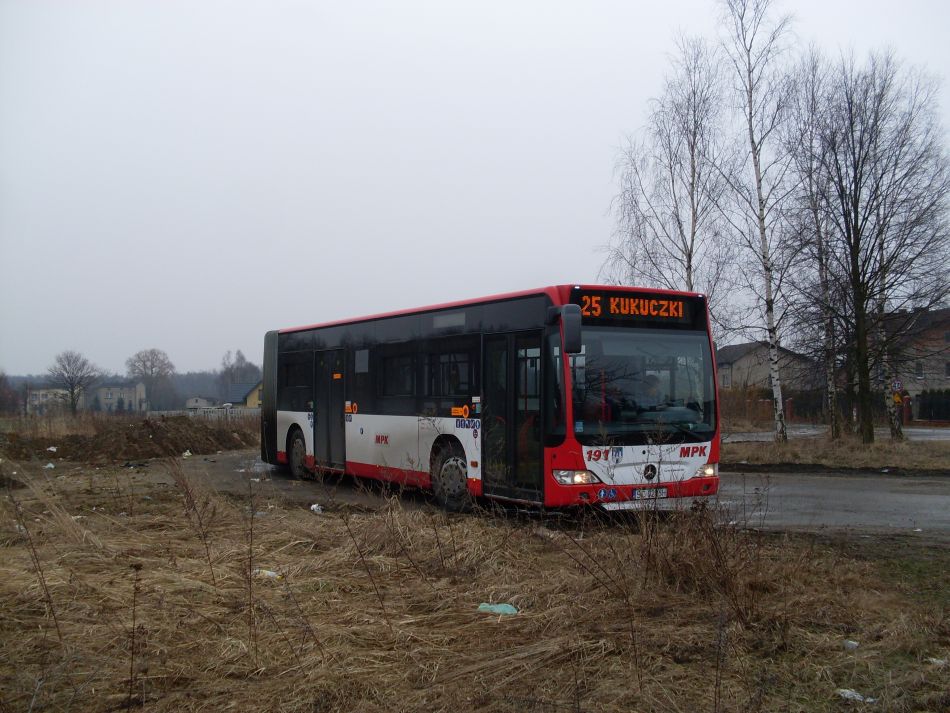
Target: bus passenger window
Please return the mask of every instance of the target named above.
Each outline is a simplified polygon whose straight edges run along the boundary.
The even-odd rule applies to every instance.
[[[384,357],[382,363],[382,373],[381,396],[412,396],[414,390],[413,367],[414,360],[412,355],[400,355],[398,356]]]

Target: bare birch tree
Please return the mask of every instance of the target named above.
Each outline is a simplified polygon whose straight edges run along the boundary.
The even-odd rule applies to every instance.
[[[630,142],[619,160],[620,193],[614,201],[618,219],[617,242],[609,247],[604,272],[617,282],[707,293],[715,315],[723,273],[729,264],[728,246],[721,238],[718,202],[724,188],[722,178],[712,163],[718,151],[721,113],[720,68],[716,51],[700,38],[680,38],[672,71],[666,79],[661,96],[654,103],[643,140]]]
[[[742,248],[751,256],[756,273],[747,275],[760,308],[767,336],[776,441],[787,441],[781,377],[779,370],[779,319],[776,306],[785,270],[777,261],[780,256],[779,245],[785,233],[781,230],[781,210],[790,190],[788,185],[790,158],[780,136],[784,107],[791,85],[782,61],[789,35],[790,17],[773,17],[771,0],[722,0],[725,34],[723,45],[731,67],[744,144],[736,168],[720,167],[730,189],[732,203],[723,203],[724,211]]]
[[[840,292],[834,290],[829,241],[830,222],[824,201],[824,175],[821,170],[821,135],[826,105],[829,65],[827,60],[813,47],[799,62],[794,72],[793,91],[789,98],[784,141],[793,161],[795,191],[785,214],[797,236],[795,250],[797,254],[789,283],[801,345],[812,344],[821,347],[806,349],[823,365],[827,416],[831,439],[841,438],[841,428],[838,407],[837,369],[840,344],[838,340],[841,330],[836,330],[836,317],[840,316]]]

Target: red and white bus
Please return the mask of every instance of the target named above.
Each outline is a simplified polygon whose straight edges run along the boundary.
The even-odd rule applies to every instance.
[[[447,509],[465,509],[477,496],[548,507],[595,505],[612,510],[672,504],[676,498],[705,498],[718,492],[719,426],[715,371],[706,300],[699,294],[608,286],[562,285],[322,324],[271,331],[265,336],[261,450],[264,462],[287,465],[297,477],[333,471],[431,489]]]

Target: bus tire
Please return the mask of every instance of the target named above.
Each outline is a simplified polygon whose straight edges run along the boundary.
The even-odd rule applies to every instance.
[[[437,502],[445,509],[452,512],[465,512],[471,509],[473,505],[473,500],[467,485],[467,465],[461,448],[455,445],[446,445],[435,456],[431,470],[432,488]]]
[[[306,443],[302,431],[298,428],[294,428],[289,438],[288,455],[288,463],[290,471],[294,478],[299,479],[305,479],[309,474],[306,468],[305,462],[306,456]]]

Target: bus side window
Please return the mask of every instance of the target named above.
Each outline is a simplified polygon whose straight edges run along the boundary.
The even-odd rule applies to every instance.
[[[374,413],[376,397],[373,381],[373,372],[371,368],[371,351],[367,348],[353,350],[353,366],[352,377],[347,383],[349,396],[348,394],[347,399],[357,403],[360,410],[365,413]]]
[[[384,397],[411,396],[414,391],[413,367],[414,363],[413,355],[408,354],[383,356],[382,361],[380,395]]]
[[[425,405],[440,409],[450,408],[458,402],[464,402],[479,393],[478,374],[478,340],[474,337],[452,337],[428,341],[424,346],[423,394],[426,398]]]
[[[391,344],[378,347],[374,367],[377,372],[376,376],[378,397],[374,406],[374,412],[384,415],[395,415],[415,413],[416,409],[417,369],[417,360],[415,352],[415,344]]]
[[[309,351],[278,354],[277,397],[277,408],[281,410],[302,412],[311,410],[313,399],[313,352]]]

